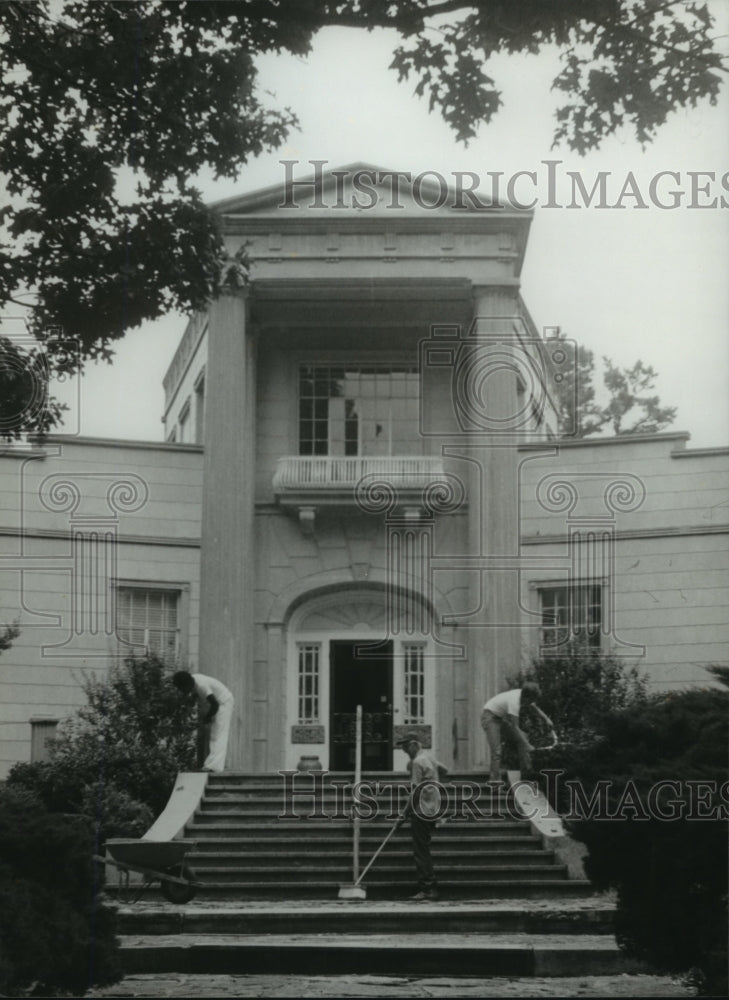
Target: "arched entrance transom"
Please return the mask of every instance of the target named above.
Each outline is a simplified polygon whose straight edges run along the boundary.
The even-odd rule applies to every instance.
[[[318,756],[323,766],[332,771],[352,771],[354,766],[354,722],[357,704],[363,708],[363,770],[368,771],[389,771],[403,768],[405,759],[393,759],[393,742],[406,730],[418,730],[427,746],[434,739],[435,715],[435,682],[429,610],[413,595],[401,603],[401,616],[393,621],[392,607],[388,613],[386,588],[354,585],[300,599],[287,622],[286,764],[293,767],[304,753]]]

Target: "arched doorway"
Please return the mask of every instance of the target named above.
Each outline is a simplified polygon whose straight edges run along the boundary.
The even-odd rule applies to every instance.
[[[427,614],[403,615],[402,628],[389,628],[385,588],[353,586],[306,599],[297,606],[289,621],[287,652],[287,766],[294,766],[302,754],[316,754],[328,770],[352,771],[355,757],[354,723],[357,704],[363,705],[363,770],[387,771],[404,766],[404,760],[393,761],[393,742],[407,729],[417,729],[428,746],[434,737],[435,715],[435,677],[430,634],[422,627]],[[410,622],[418,621],[417,631]]]

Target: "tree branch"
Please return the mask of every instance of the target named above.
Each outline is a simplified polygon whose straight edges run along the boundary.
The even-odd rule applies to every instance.
[[[630,23],[617,25],[616,30],[621,32],[639,40],[648,48],[659,48],[683,59],[687,59],[705,62],[708,67],[720,70],[724,72],[729,72],[729,67],[720,65],[717,65],[716,61],[709,58],[702,52],[695,52],[682,50],[668,44],[649,37],[645,35],[641,32],[631,27]],[[720,60],[726,57],[716,56]]]

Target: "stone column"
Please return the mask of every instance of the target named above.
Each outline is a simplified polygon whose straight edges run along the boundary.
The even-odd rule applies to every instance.
[[[219,678],[229,687],[236,699],[226,769],[245,769],[250,766],[253,645],[254,490],[255,454],[255,344],[248,325],[246,293],[224,294],[211,305],[209,314],[207,383],[210,387],[206,407],[202,529],[200,623],[200,672]]]
[[[480,712],[485,701],[504,687],[505,678],[516,673],[520,666],[519,592],[516,562],[519,552],[519,520],[517,483],[518,407],[516,368],[514,361],[516,342],[512,318],[519,314],[516,289],[504,289],[485,286],[474,288],[474,322],[469,335],[474,343],[469,361],[474,373],[461,384],[473,390],[463,395],[472,408],[472,422],[468,424],[467,452],[470,462],[469,493],[469,552],[482,557],[480,571],[471,573],[471,615],[464,631],[470,669],[472,706],[469,763],[482,770],[486,764],[486,740],[480,725]]]

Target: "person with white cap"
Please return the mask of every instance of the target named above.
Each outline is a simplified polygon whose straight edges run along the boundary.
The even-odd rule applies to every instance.
[[[415,901],[438,900],[438,892],[430,848],[432,835],[441,811],[441,796],[439,784],[447,769],[434,758],[432,754],[423,748],[420,735],[411,732],[404,735],[395,745],[408,753],[411,779],[411,793],[404,815],[409,819],[415,865],[418,883],[418,892],[410,898]]]

